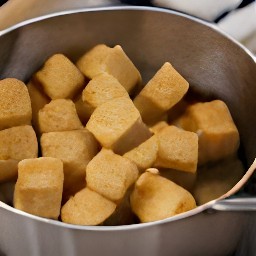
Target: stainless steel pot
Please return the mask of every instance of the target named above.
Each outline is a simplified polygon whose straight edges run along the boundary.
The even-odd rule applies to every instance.
[[[71,11],[54,14],[27,21],[0,32],[0,78],[13,77],[26,81],[52,53],[62,52],[75,61],[82,53],[98,43],[105,43],[109,45],[120,44],[141,71],[145,81],[151,77],[164,61],[170,61],[190,83],[192,88],[210,98],[219,98],[227,102],[241,135],[241,147],[244,154],[245,165],[250,166],[256,155],[256,117],[254,107],[254,101],[256,97],[256,65],[252,55],[240,45],[221,32],[213,25],[186,15],[161,9],[140,7],[114,7]],[[63,255],[71,256],[76,255],[108,256],[117,255],[146,255],[150,256],[163,255],[230,255],[236,250],[243,255],[251,255],[255,248],[245,243],[252,235],[250,227],[256,223],[251,221],[255,217],[256,199],[223,199],[239,190],[253,173],[255,167],[255,163],[238,184],[228,193],[219,199],[210,202],[193,210],[168,219],[152,223],[114,227],[98,227],[76,226],[37,217],[20,211],[0,202],[0,255]]]

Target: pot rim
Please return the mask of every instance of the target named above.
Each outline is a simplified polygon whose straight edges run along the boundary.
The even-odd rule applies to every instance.
[[[191,217],[204,211],[210,209],[220,201],[232,195],[236,192],[243,186],[253,173],[256,166],[256,161],[254,163],[236,185],[228,192],[220,197],[197,207],[191,210],[165,219],[152,222],[117,226],[86,226],[69,224],[56,220],[49,219],[33,215],[14,208],[0,201],[0,209],[2,208],[13,213],[47,224],[54,225],[63,228],[91,231],[119,231],[139,229],[145,228],[174,221],[180,220],[184,218]],[[1,37],[15,30],[25,26],[51,18],[67,15],[89,12],[112,11],[147,11],[165,13],[182,17],[201,24],[210,28],[228,39],[241,48],[253,61],[256,65],[256,57],[246,47],[236,40],[217,27],[215,24],[190,15],[175,11],[156,7],[134,6],[109,6],[105,7],[101,7],[85,8],[62,11],[40,16],[23,21],[3,30],[0,30],[0,37]]]

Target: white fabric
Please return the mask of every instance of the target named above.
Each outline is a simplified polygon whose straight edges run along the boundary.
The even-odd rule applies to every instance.
[[[153,0],[152,2],[154,5],[163,7],[170,8],[177,10],[208,20],[212,21],[218,17],[221,14],[227,11],[229,11],[234,9],[243,1],[241,0]]]
[[[218,26],[223,30],[236,39],[243,43],[250,49],[254,52],[256,53],[256,2],[254,2],[241,9],[236,10],[232,12],[226,17],[218,23]]]

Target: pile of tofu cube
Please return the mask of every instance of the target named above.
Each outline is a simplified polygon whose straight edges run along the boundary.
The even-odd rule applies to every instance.
[[[239,134],[225,103],[219,99],[208,102],[187,101],[185,97],[189,92],[189,84],[175,69],[169,62],[164,63],[150,80],[144,85],[139,71],[119,45],[111,47],[100,43],[88,51],[74,64],[68,57],[58,53],[47,59],[42,67],[33,76],[27,85],[13,77],[0,80],[0,196],[1,184],[14,183],[13,206],[18,209],[39,216],[79,225],[120,225],[161,220],[192,209],[198,205],[218,197],[229,190],[243,175],[243,165],[236,155],[239,145]]]

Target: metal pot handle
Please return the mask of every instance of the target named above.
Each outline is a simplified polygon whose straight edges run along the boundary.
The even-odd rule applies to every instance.
[[[211,207],[211,209],[219,211],[256,211],[256,197],[249,197],[245,198],[241,197],[239,198],[232,198],[218,201],[214,203]]]

